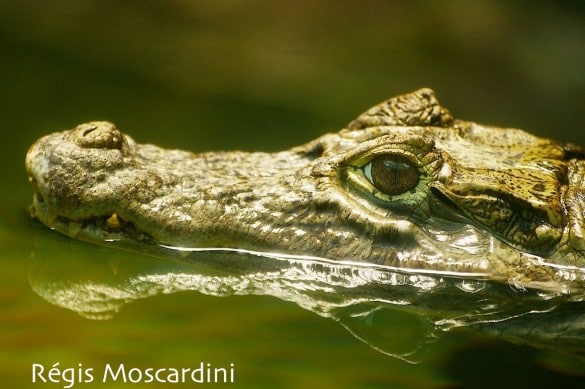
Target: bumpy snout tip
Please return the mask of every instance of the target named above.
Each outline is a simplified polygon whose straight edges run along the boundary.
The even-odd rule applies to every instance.
[[[94,121],[78,125],[72,129],[47,135],[37,140],[29,149],[25,158],[25,167],[29,181],[32,185],[34,190],[33,204],[29,209],[32,215],[51,227],[57,212],[69,219],[75,219],[87,213],[79,212],[79,204],[88,198],[84,193],[87,188],[84,184],[90,186],[100,182],[106,172],[115,170],[115,166],[120,166],[132,140],[127,137],[112,123],[105,121]]]
[[[51,177],[50,166],[50,157],[46,151],[46,146],[50,136],[46,136],[36,141],[28,150],[25,159],[25,168],[27,173],[28,179],[32,186],[34,191],[32,204],[30,205],[29,210],[31,216],[40,220],[47,225],[51,227],[57,215],[52,213],[47,205],[44,193],[47,186],[47,180]]]
[[[81,147],[88,148],[115,149],[123,149],[125,138],[122,133],[118,130],[114,124],[106,121],[95,121],[78,125],[74,130],[69,133],[68,139]]]

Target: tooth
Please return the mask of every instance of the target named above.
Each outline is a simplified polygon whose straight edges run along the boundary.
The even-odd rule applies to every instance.
[[[116,213],[112,213],[112,215],[107,219],[106,223],[108,228],[115,230],[121,228],[121,224],[119,219]]]
[[[68,228],[68,235],[72,237],[76,237],[78,234],[82,226],[82,223],[78,222],[70,222]]]
[[[47,223],[48,226],[52,227],[58,216],[58,214],[54,211],[51,209],[47,207],[46,215]]]
[[[28,209],[29,211],[29,213],[32,218],[36,218],[37,217],[36,212],[36,208],[34,204],[31,204]]]

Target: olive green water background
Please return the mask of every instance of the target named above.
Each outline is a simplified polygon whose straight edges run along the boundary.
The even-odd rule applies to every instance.
[[[341,325],[270,296],[211,297],[192,292],[158,296],[127,305],[112,321],[92,321],[42,300],[31,288],[30,265],[37,258],[55,258],[55,273],[72,271],[65,263],[77,259],[139,261],[141,256],[92,246],[62,237],[29,220],[27,210],[32,194],[23,166],[26,149],[40,136],[90,120],[109,119],[140,142],[196,151],[232,149],[273,151],[300,144],[328,131],[337,131],[362,111],[388,97],[424,86],[432,87],[455,117],[503,126],[517,127],[560,140],[585,145],[585,8],[582,2],[403,1],[112,1],[0,1],[0,112],[2,157],[0,195],[0,382],[4,388],[64,387],[31,383],[31,365],[102,368],[106,363],[123,363],[130,367],[194,367],[203,362],[223,367],[235,363],[235,387],[524,387],[570,387],[585,382],[584,368],[557,354],[486,339],[459,330],[447,335],[434,345],[423,362],[414,366],[382,354],[352,337]]]

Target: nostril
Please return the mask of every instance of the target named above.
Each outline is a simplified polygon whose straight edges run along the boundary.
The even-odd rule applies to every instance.
[[[101,121],[103,122],[91,122],[78,125],[70,135],[70,139],[82,147],[89,148],[120,149],[124,146],[124,136],[115,126],[115,125],[109,122]]]
[[[83,131],[82,134],[83,137],[87,137],[90,133],[97,129],[97,126],[95,126],[90,128],[89,128]]]

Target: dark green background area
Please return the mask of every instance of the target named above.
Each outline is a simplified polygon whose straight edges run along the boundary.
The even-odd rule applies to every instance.
[[[91,321],[47,303],[30,290],[28,264],[34,255],[63,255],[66,246],[80,256],[96,256],[92,247],[65,239],[29,221],[26,210],[32,194],[23,166],[26,149],[40,136],[90,120],[109,119],[140,142],[196,151],[227,149],[278,150],[308,141],[323,133],[338,130],[364,110],[390,96],[427,86],[434,88],[441,102],[458,118],[497,125],[522,128],[539,135],[585,145],[582,115],[585,107],[585,8],[581,1],[292,1],[20,1],[0,1],[0,115],[1,133],[0,238],[2,245],[0,283],[0,382],[28,387],[31,363],[100,365],[109,361],[146,366],[189,366],[202,360],[225,364],[234,361],[239,385],[313,386],[317,383],[351,387],[361,384],[407,387],[455,387],[469,383],[504,386],[555,383],[556,388],[577,382],[571,371],[556,355],[455,333],[436,343],[425,362],[414,367],[379,353],[355,339],[338,324],[274,298],[253,296],[220,298],[188,293],[156,297],[129,305],[113,321]],[[37,245],[40,236],[51,241],[50,247]]]

